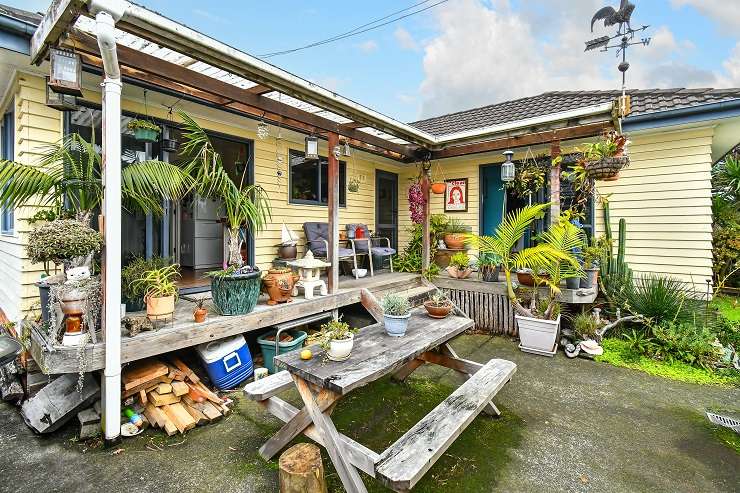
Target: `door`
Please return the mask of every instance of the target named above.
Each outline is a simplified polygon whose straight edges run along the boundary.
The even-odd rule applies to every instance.
[[[376,222],[375,229],[378,236],[389,238],[392,248],[397,249],[398,237],[398,175],[394,173],[378,170],[376,172]]]
[[[493,235],[495,231],[502,219],[504,204],[504,190],[503,183],[501,179],[501,165],[483,165],[480,170],[481,186],[480,198],[481,202],[480,206],[481,214],[480,222],[482,235]]]

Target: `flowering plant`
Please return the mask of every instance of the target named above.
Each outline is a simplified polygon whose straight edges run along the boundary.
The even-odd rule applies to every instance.
[[[409,187],[408,196],[410,216],[412,221],[417,224],[421,224],[424,220],[424,208],[426,201],[420,184],[416,182]]]

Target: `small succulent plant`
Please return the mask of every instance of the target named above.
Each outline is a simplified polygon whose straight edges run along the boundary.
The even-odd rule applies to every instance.
[[[409,314],[411,310],[411,305],[409,301],[406,297],[396,294],[389,294],[382,299],[381,303],[381,307],[385,315],[404,317]]]

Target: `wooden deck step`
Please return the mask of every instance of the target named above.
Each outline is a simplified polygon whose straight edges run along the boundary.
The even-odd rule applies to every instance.
[[[244,392],[250,400],[257,401],[263,401],[293,387],[294,383],[293,379],[288,371],[281,371],[250,383],[245,387]]]
[[[414,486],[505,384],[509,381],[516,370],[516,365],[510,361],[493,358],[438,406],[385,451],[376,464],[376,477],[391,489],[400,492],[407,492]]]

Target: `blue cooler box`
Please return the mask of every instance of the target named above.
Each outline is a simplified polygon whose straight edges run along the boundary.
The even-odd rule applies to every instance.
[[[230,337],[199,345],[196,349],[205,366],[212,383],[220,389],[232,389],[252,375],[253,371],[253,362],[246,341],[242,335]]]

